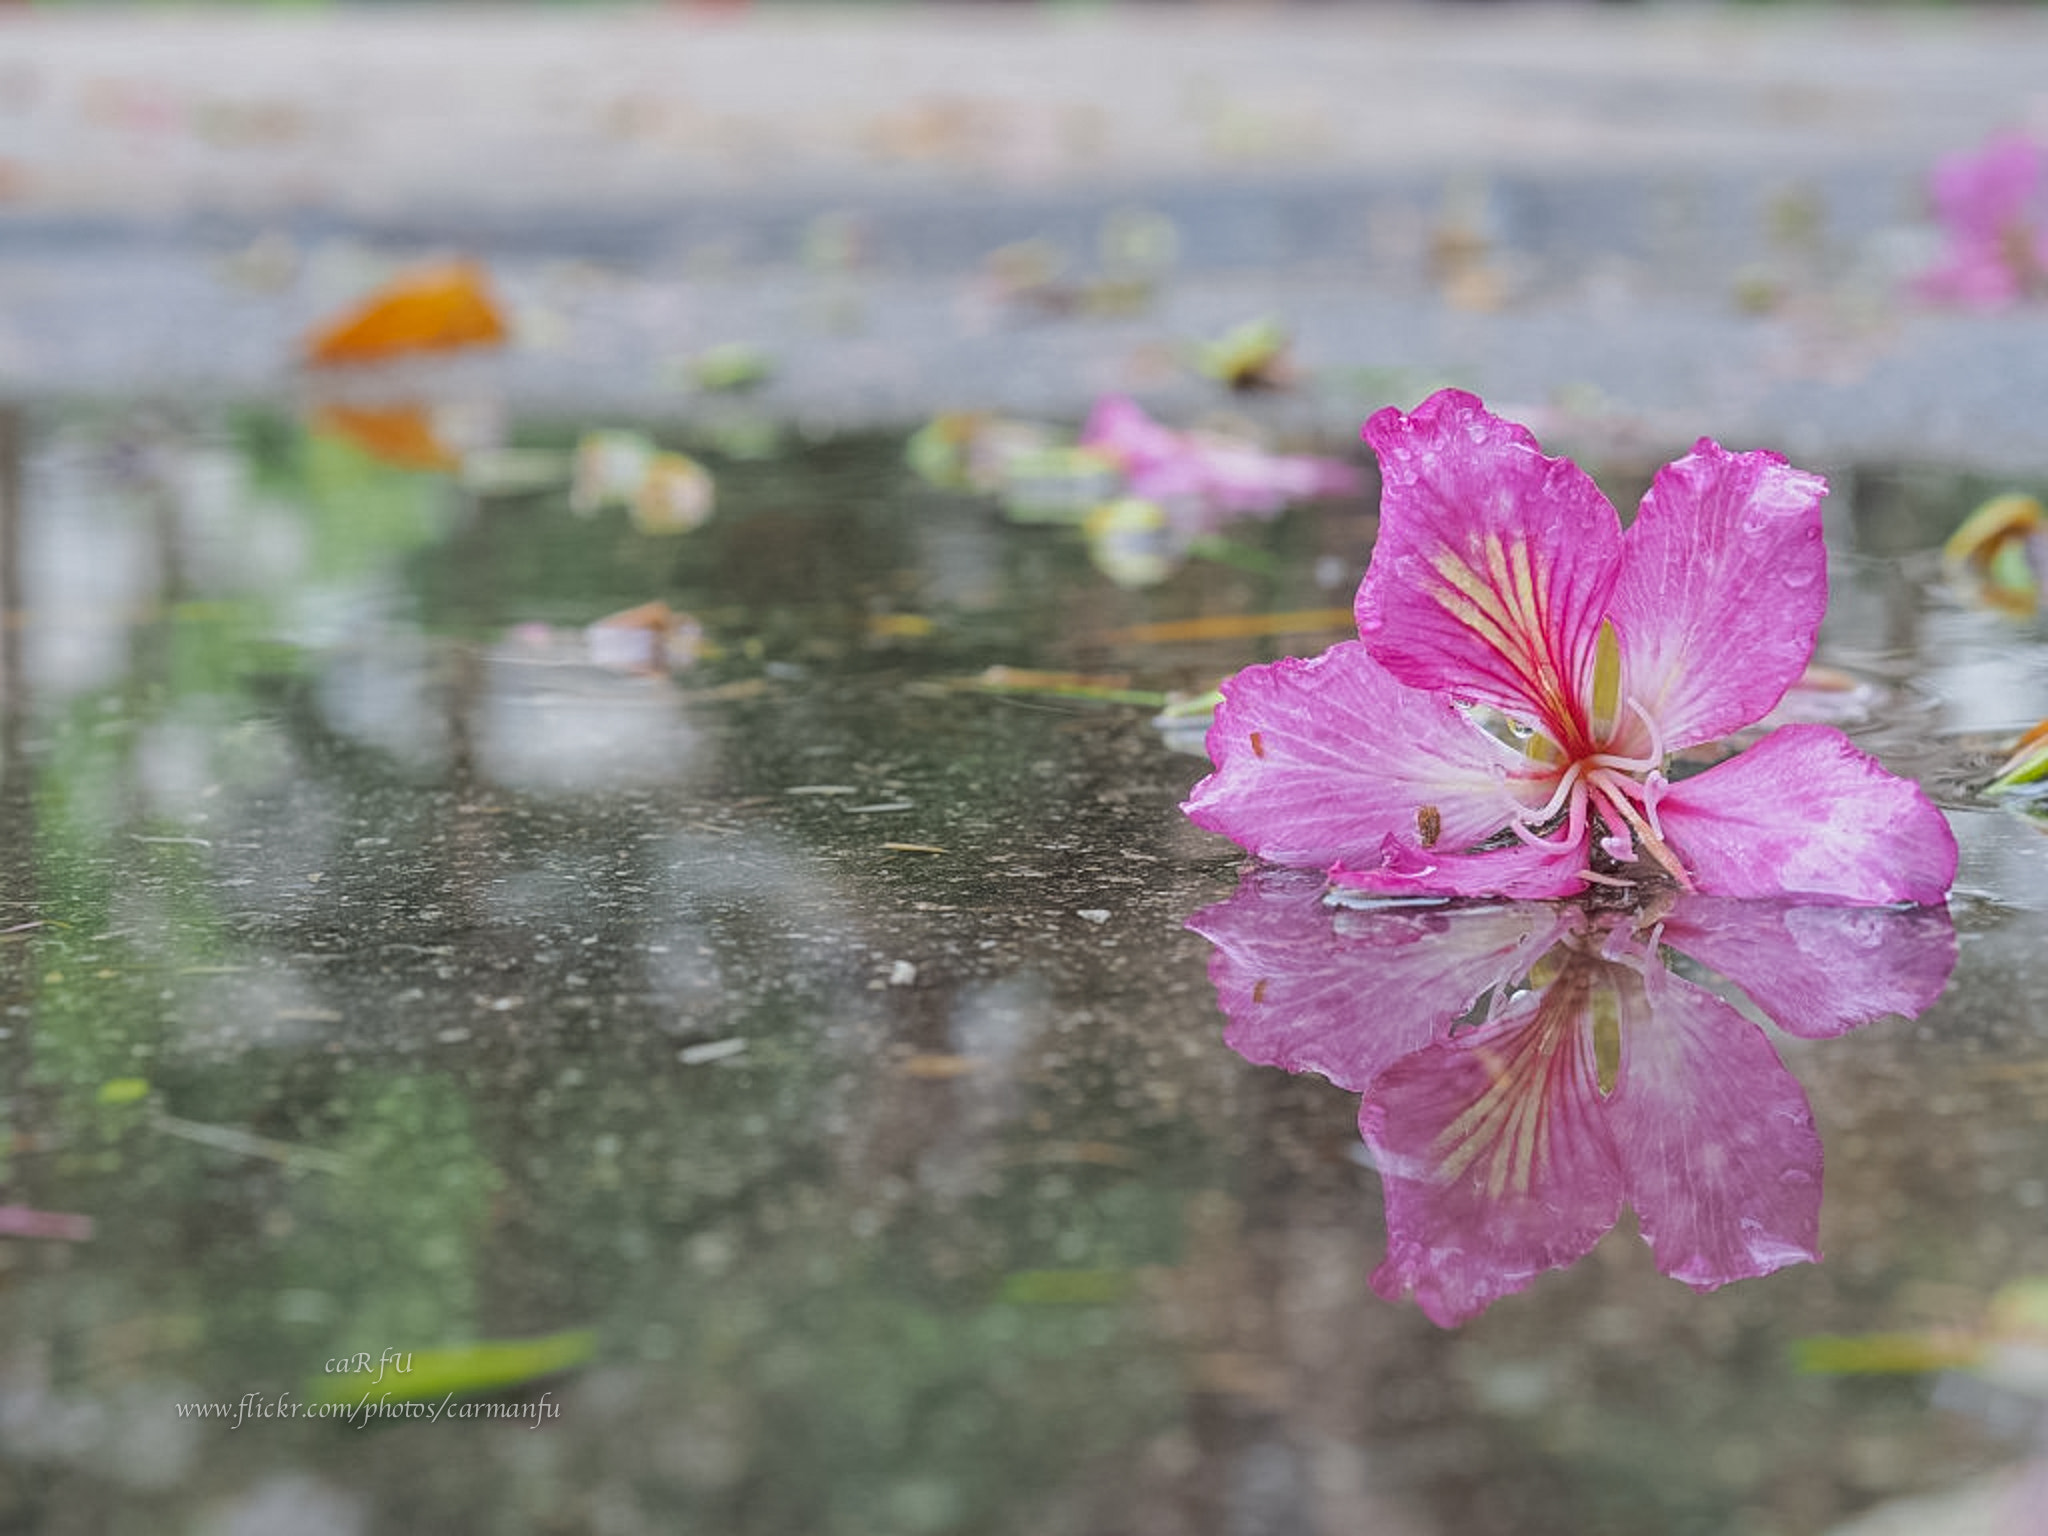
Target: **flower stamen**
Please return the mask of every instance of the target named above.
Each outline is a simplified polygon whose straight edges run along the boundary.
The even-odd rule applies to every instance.
[[[1508,822],[1508,830],[1527,846],[1551,852],[1563,852],[1575,848],[1583,839],[1587,817],[1588,803],[1583,783],[1579,780],[1575,765],[1560,786],[1560,796],[1553,796],[1553,810],[1525,821],[1519,817]],[[1565,791],[1570,791],[1570,810],[1566,825],[1555,839],[1542,836],[1531,828],[1553,815],[1555,804]]]
[[[1665,759],[1665,748],[1661,733],[1654,719],[1632,694],[1623,701],[1644,724],[1650,739],[1650,754],[1646,757],[1634,757],[1616,753],[1605,752],[1592,755],[1585,760],[1591,767],[1613,769],[1629,773],[1649,773],[1661,770]]]
[[[1631,803],[1631,793],[1648,795],[1647,788],[1635,781],[1620,777],[1610,769],[1600,768],[1587,775],[1592,788],[1600,793],[1604,805],[1613,809],[1635,833],[1644,852],[1667,872],[1681,888],[1691,893],[1695,888],[1688,873],[1660,834]]]

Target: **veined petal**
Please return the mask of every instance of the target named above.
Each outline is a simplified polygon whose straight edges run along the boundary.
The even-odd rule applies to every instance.
[[[1747,898],[1797,896],[1851,904],[1936,903],[1944,898],[1955,876],[1958,846],[1945,819],[1915,783],[1895,777],[1830,726],[1794,725],[1780,728],[1737,756],[1668,788],[1657,807],[1665,839],[1685,864],[1701,894]]]
[[[1718,998],[1654,966],[1638,984],[1621,986],[1623,1060],[1609,1118],[1632,1206],[1661,1271],[1701,1291],[1817,1258],[1823,1152],[1806,1095],[1761,1030]]]
[[[1608,610],[1618,632],[1623,663],[1622,692],[1655,721],[1667,751],[1711,740],[1759,720],[1803,674],[1827,603],[1826,561],[1819,512],[1826,482],[1767,452],[1731,453],[1702,438],[1691,453],[1660,470],[1622,544],[1620,575]]]
[[[1931,1006],[1946,987],[1958,954],[1954,926],[1945,906],[1893,908],[1748,901],[1687,895],[1678,897],[1662,924],[1662,942],[1733,982],[1779,1027],[1801,1038],[1829,1038],[1890,1014],[1914,1016]]]
[[[1322,902],[1322,880],[1303,872],[1259,869],[1246,876],[1235,895],[1188,918],[1186,926],[1215,945],[1208,971],[1228,1023],[1224,1043],[1253,1063],[1319,1073],[1343,1088],[1359,1091],[1392,1062],[1438,1038],[1482,997],[1521,978],[1574,921],[1569,909],[1531,903],[1470,910],[1334,911]]]
[[[1570,1265],[1590,1250],[1619,1217],[1624,1181],[1601,1109],[1595,1048],[1588,1013],[1588,967],[1572,967],[1546,991],[1518,999],[1494,1025],[1412,1054],[1395,1063],[1364,1091],[1359,1128],[1382,1174],[1388,1232],[1388,1255],[1371,1277],[1372,1288],[1390,1300],[1410,1292],[1426,1315],[1443,1327],[1463,1323],[1501,1297],[1525,1289],[1541,1272]]]
[[[1446,699],[1405,687],[1373,661],[1362,643],[1351,640],[1309,660],[1289,658],[1244,670],[1227,682],[1206,742],[1216,771],[1196,785],[1183,809],[1200,826],[1222,834],[1270,862],[1320,868],[1342,859],[1375,860],[1388,838],[1407,848],[1464,848],[1503,828],[1518,805],[1540,806],[1550,791],[1533,761],[1479,729]]]
[[[1379,455],[1384,485],[1380,534],[1356,602],[1360,631],[1376,658],[1406,684],[1484,703],[1542,729],[1573,757],[1589,749],[1587,711],[1600,626],[1619,568],[1622,533],[1613,507],[1576,464],[1544,456],[1526,429],[1492,415],[1470,394],[1445,389],[1407,415],[1389,407],[1368,419],[1363,434]]]
[[[1536,846],[1517,841],[1481,852],[1459,854],[1411,849],[1388,839],[1377,864],[1333,863],[1327,872],[1330,884],[1343,890],[1364,895],[1393,897],[1427,895],[1467,897],[1496,896],[1520,900],[1542,900],[1579,895],[1587,888],[1581,873],[1587,868],[1587,840],[1582,827],[1574,841]]]

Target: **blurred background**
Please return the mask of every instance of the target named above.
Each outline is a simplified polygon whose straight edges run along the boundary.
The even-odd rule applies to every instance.
[[[19,392],[158,387],[244,393],[278,385],[300,334],[398,260],[449,251],[489,259],[518,343],[493,362],[492,387],[519,401],[676,404],[690,357],[727,341],[806,353],[763,397],[777,411],[824,423],[901,423],[950,407],[1063,411],[1106,387],[1173,393],[1186,347],[1253,318],[1276,321],[1319,386],[1275,405],[1343,436],[1385,383],[1456,377],[1492,398],[1594,405],[1696,431],[1984,460],[2027,456],[2037,316],[2011,309],[1987,323],[1897,302],[1942,245],[1927,186],[1937,160],[2039,121],[2043,22],[2028,9],[1486,6],[678,6],[655,8],[15,9],[0,35],[0,381]]]

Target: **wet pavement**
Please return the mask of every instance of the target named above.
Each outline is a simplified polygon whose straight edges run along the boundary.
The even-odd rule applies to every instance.
[[[1943,572],[1941,540],[1986,494],[2039,484],[2037,309],[1966,318],[1899,303],[1895,283],[1928,249],[1918,183],[1931,159],[2031,110],[2037,18],[1445,12],[820,17],[585,13],[472,20],[342,13],[252,22],[26,14],[0,34],[15,123],[1,273],[0,718],[0,1524],[45,1532],[716,1532],[2031,1533],[2040,1506],[2047,854],[2039,819],[1977,793],[2017,731],[2048,710],[2041,628]],[[1702,430],[1783,448],[1830,478],[1829,690],[1798,699],[1934,794],[1964,853],[1945,912],[1503,909],[1335,912],[1188,823],[1176,807],[1206,766],[1169,712],[1238,667],[1342,639],[1378,505],[1356,422],[1449,378],[1477,386],[1583,459],[1622,506]],[[1138,387],[1163,420],[1226,422],[1358,463],[1361,489],[1179,542],[1146,523],[1030,521],[912,471],[906,439],[934,408],[1027,411],[1059,443],[1108,387]],[[1383,1259],[1436,1220],[1402,1152],[1474,1062],[1508,1082],[1528,1041],[1584,1061],[1618,1127],[1662,1063],[1676,1137],[1604,1128],[1547,1200],[1625,1193],[1522,1271],[1474,1237],[1548,1219],[1504,1203],[1464,1235],[1490,1303],[1462,1317]],[[295,362],[303,330],[400,258],[454,245],[482,256],[516,323],[506,348],[334,375]],[[571,510],[583,433],[630,424],[709,470],[716,508],[682,532],[615,504]],[[1294,329],[1297,385],[1233,395],[1187,366],[1190,344],[1263,312]],[[1701,1294],[1673,1236],[1696,1209],[1775,1269]],[[1533,1019],[1447,1070],[1402,1029],[1422,1007],[1451,1020]],[[687,368],[729,339],[773,364],[751,391],[707,391]],[[1040,236],[1068,252],[1068,271],[1025,281],[991,250]],[[1776,1129],[1756,1142],[1716,1140],[1732,1101]],[[1597,996],[1581,1036],[1544,997]],[[441,92],[451,38],[485,62]],[[233,44],[234,89],[201,66]]]
[[[1139,590],[1111,582],[1073,529],[1008,523],[988,500],[923,485],[887,437],[720,458],[718,513],[679,539],[568,513],[560,491],[483,499],[272,412],[103,408],[19,420],[17,561],[31,599],[8,655],[6,941],[11,1202],[90,1227],[8,1240],[5,1499],[22,1528],[318,1531],[1235,1529],[1820,1531],[1883,1498],[1999,1475],[2025,1453],[2033,1379],[1953,1369],[1873,1377],[1801,1369],[1825,1338],[1997,1336],[1999,1306],[2042,1274],[2039,928],[2048,864],[2037,826],[1974,798],[2010,701],[1983,678],[2042,667],[2039,639],[1943,587],[1927,557],[1967,484],[1842,470],[1829,517],[1836,597],[1821,658],[1862,680],[1858,740],[1942,794],[1966,851],[1957,897],[1937,931],[1793,926],[1803,961],[1744,983],[1772,1019],[1817,984],[1886,1017],[1722,1043],[1811,1107],[1826,1159],[1820,1263],[1695,1296],[1625,1230],[1454,1332],[1368,1289],[1391,1219],[1357,1125],[1357,1052],[1380,1050],[1370,1011],[1337,1040],[1262,1041],[1256,1016],[1322,992],[1425,997],[1393,915],[1229,907],[1241,861],[1174,809],[1202,767],[1160,733],[1151,694],[1197,690],[1244,661],[1337,638],[1329,579],[1363,560],[1368,497],[1233,527],[1237,563],[1198,557]],[[582,625],[656,594],[695,619],[673,673],[598,666]],[[1302,611],[1307,634],[1179,640],[1162,623]],[[250,1417],[317,1408],[341,1376],[355,1421]],[[1253,971],[1236,991],[1189,919]],[[1872,939],[1920,979],[1868,979]],[[1429,914],[1439,945],[1478,931]]]

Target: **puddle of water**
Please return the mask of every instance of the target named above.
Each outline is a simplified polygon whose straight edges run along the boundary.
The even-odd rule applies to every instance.
[[[640,534],[620,509],[572,518],[559,486],[483,494],[268,413],[104,410],[10,416],[0,708],[0,1047],[9,1068],[0,1200],[34,1236],[0,1237],[0,1512],[22,1528],[862,1531],[1201,1529],[1819,1532],[1871,1505],[2005,1469],[2028,1454],[2040,1381],[1973,1360],[1888,1377],[1802,1372],[1819,1337],[2017,1339],[1994,1300],[2046,1275],[2041,830],[1971,799],[2008,731],[2044,711],[2042,635],[1943,589],[1933,550],[1982,488],[1926,472],[1834,470],[1832,605],[1820,656],[1870,687],[1858,739],[1943,798],[1963,843],[1951,985],[1921,1014],[1768,1037],[1825,1150],[1822,1262],[1694,1295],[1625,1228],[1450,1332],[1370,1286],[1400,1217],[1346,1088],[1253,1065],[1222,1045],[1231,1000],[1188,916],[1232,896],[1239,860],[1175,810],[1202,767],[1151,724],[1159,696],[1199,693],[1245,662],[1320,647],[1340,632],[1184,639],[1162,626],[1206,616],[1344,609],[1371,544],[1370,497],[1288,512],[1141,586],[1118,585],[1071,529],[1021,526],[909,475],[898,438],[783,443],[761,458],[705,449],[719,510],[680,538]],[[659,642],[675,670],[598,666],[585,625],[657,600],[678,616],[612,637],[600,660]],[[1329,985],[1366,997],[1400,970],[1344,961]],[[566,454],[575,429],[538,422],[516,441]],[[1685,988],[1709,982],[1706,954],[1668,962]],[[1650,463],[1601,471],[1625,503]]]

